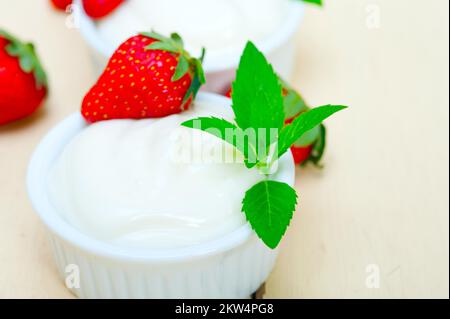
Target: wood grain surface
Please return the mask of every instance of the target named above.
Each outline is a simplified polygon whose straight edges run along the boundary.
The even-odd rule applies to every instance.
[[[266,298],[348,298],[357,297],[382,298],[449,297],[449,160],[448,143],[449,123],[448,0],[327,0],[324,10],[310,6],[297,38],[299,49],[294,84],[313,106],[331,103],[347,104],[352,107],[329,122],[329,146],[325,159],[325,170],[299,169],[297,173],[297,188],[301,197],[301,204],[286,238],[276,267],[266,285]],[[26,167],[34,148],[46,132],[70,113],[78,110],[83,94],[95,80],[88,51],[77,30],[65,27],[66,17],[51,10],[47,0],[0,0],[0,26],[36,43],[50,78],[51,94],[44,108],[29,119],[0,128],[0,298],[73,298],[57,275],[44,229],[30,205],[25,188]],[[379,285],[372,283],[379,273]]]

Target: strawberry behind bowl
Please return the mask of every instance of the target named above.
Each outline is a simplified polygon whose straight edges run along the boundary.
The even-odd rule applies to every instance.
[[[0,125],[9,123],[23,118],[33,113],[42,103],[48,92],[47,85],[47,76],[39,61],[33,44],[23,42],[4,30],[0,29]]]
[[[116,10],[125,0],[83,0],[81,2],[86,13],[90,18],[97,20],[103,18],[107,16]],[[71,6],[74,0],[50,0],[51,4],[55,10],[67,12],[70,11],[69,6]]]
[[[162,117],[181,112],[189,107],[205,80],[202,65],[203,56],[199,59],[193,58],[184,50],[182,39],[176,34],[172,34],[170,38],[151,32],[137,35],[127,40],[115,51],[102,75],[84,98],[81,111],[84,118],[91,123],[104,120],[117,119],[137,119]]]
[[[66,11],[68,6],[69,6],[72,4],[73,0],[51,0],[51,4],[52,4],[54,8],[60,11]]]
[[[125,0],[82,0],[83,7],[87,15],[94,19],[100,19],[110,14],[120,6]]]

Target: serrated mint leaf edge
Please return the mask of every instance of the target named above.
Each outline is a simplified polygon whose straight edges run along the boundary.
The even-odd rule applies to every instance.
[[[235,120],[239,127],[243,129],[252,128],[256,129],[259,128],[276,128],[281,129],[284,124],[284,102],[282,94],[282,86],[276,73],[273,68],[264,55],[256,46],[253,42],[248,41],[241,57],[239,65],[236,74],[236,78],[232,85],[233,96],[232,97],[232,106],[235,116]],[[255,100],[256,93],[260,93],[260,99],[265,99],[266,105],[261,106],[260,102]],[[269,80],[264,82],[262,78],[266,78]]]
[[[244,157],[246,167],[251,168],[255,166],[258,162],[257,161],[256,152],[255,148],[250,145],[246,148],[245,145],[239,145],[235,139],[231,140],[227,139],[226,129],[234,129],[234,136],[241,134],[245,134],[244,131],[234,124],[224,119],[215,117],[199,117],[183,122],[181,125],[188,128],[195,129],[199,130],[219,138],[235,147]],[[220,135],[215,134],[211,129],[215,129],[220,131]],[[200,123],[200,128],[194,125],[197,121]],[[248,162],[251,158],[252,162]]]
[[[299,116],[290,124],[284,127],[281,131],[279,136],[278,145],[278,158],[285,154],[295,142],[301,138],[303,134],[304,134],[323,122],[323,121],[331,116],[336,113],[347,108],[347,106],[339,105],[327,105],[318,107],[304,113]]]
[[[295,189],[286,183],[272,180],[265,180],[256,184],[247,191],[242,203],[242,211],[245,215],[250,225],[257,235],[269,248],[274,249],[278,247],[288,228],[294,215],[298,201],[298,196]],[[277,225],[273,225],[273,215],[277,216],[280,212],[276,213],[271,208],[272,206],[280,208],[281,206],[279,203],[280,200],[288,206],[288,210],[285,215],[287,217],[283,224],[279,225],[280,228],[275,231],[272,227],[277,227]],[[265,227],[261,227],[260,221],[255,218],[262,212],[252,212],[253,208],[258,208],[254,210],[264,209],[265,202],[267,203],[267,207],[270,211],[266,212],[269,218],[263,219],[268,221],[267,232]],[[270,191],[271,187],[279,187],[278,192],[284,188],[285,194],[284,198],[280,198],[276,195],[270,195]],[[278,204],[274,204],[272,203],[275,198],[278,202]],[[254,203],[258,203],[256,207],[250,208]],[[263,192],[259,192],[261,187],[263,188]],[[258,197],[256,199],[254,194]],[[291,197],[287,199],[286,197]]]

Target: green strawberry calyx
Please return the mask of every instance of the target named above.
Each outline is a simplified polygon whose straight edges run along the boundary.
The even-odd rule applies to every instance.
[[[21,69],[26,73],[33,73],[36,81],[36,85],[38,89],[44,88],[48,88],[48,82],[46,73],[40,62],[35,50],[33,43],[25,43],[21,41],[9,33],[2,29],[0,29],[0,36],[10,42],[6,45],[5,49],[8,55],[18,58]]]
[[[279,77],[279,80],[282,87],[284,109],[286,120],[292,119],[296,117],[300,114],[309,110],[309,108],[307,104],[300,94],[286,82],[286,81]]]
[[[204,59],[206,50],[203,47],[201,55],[198,59],[193,57],[184,49],[184,43],[180,35],[176,33],[172,33],[169,38],[158,33],[151,31],[153,32],[143,32],[141,35],[157,40],[145,48],[148,50],[161,50],[176,54],[178,58],[178,64],[171,81],[175,82],[180,79],[188,73],[192,74],[193,76],[190,86],[183,100],[183,105],[188,102],[191,97],[195,98],[201,86],[207,82],[202,64]]]

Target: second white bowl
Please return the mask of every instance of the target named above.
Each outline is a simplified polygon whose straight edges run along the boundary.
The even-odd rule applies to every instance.
[[[284,78],[288,80],[291,78],[295,62],[296,49],[295,40],[295,34],[298,29],[304,13],[304,5],[298,1],[292,1],[288,15],[283,24],[276,33],[258,45],[259,47],[273,65],[276,71]],[[81,4],[80,0],[76,0],[75,5],[76,13],[81,33],[89,46],[93,57],[95,67],[98,74],[102,72],[111,56],[116,48],[102,38],[99,33],[94,20],[87,16]],[[219,93],[225,93],[234,79],[236,69],[239,63],[241,52],[227,53],[222,58],[215,61],[205,61],[204,66],[207,78],[207,83],[202,90]]]

